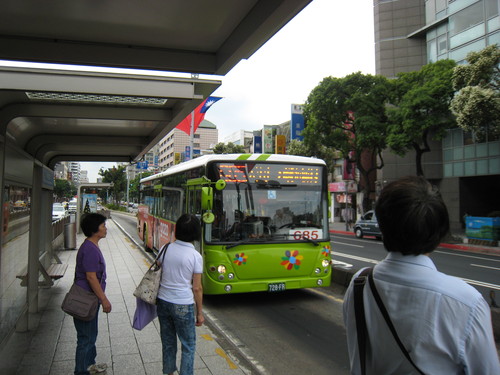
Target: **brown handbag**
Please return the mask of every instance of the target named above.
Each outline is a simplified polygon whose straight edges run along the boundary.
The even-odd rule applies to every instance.
[[[68,314],[78,319],[85,321],[89,321],[95,318],[98,309],[99,303],[98,297],[92,292],[88,291],[74,283],[65,297],[61,306],[62,310]]]

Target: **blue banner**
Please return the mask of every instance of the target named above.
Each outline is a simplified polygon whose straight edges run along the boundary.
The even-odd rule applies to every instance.
[[[262,153],[262,136],[254,136],[253,145],[254,151],[252,152],[257,153]]]
[[[191,160],[191,147],[189,146],[185,146],[185,161]]]
[[[303,142],[303,137],[302,133],[305,126],[303,114],[303,106],[298,104],[292,104],[291,119],[291,124],[290,128],[291,132],[290,137],[291,140],[296,139]]]

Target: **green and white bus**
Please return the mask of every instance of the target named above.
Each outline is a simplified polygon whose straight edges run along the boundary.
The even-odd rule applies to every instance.
[[[323,160],[297,156],[270,154],[220,154],[204,156],[173,166],[164,172],[141,179],[140,202],[138,210],[138,232],[146,248],[157,252],[164,243],[173,241],[175,221],[183,213],[191,213],[200,217],[203,227],[202,243],[195,244],[204,259],[203,285],[205,294],[221,294],[266,291],[271,292],[330,285],[331,275],[330,240],[328,224],[328,200],[326,164]]]

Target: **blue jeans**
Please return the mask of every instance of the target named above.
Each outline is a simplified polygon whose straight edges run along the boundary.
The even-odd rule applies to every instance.
[[[194,362],[196,339],[195,327],[194,304],[188,305],[178,305],[159,299],[157,301],[157,312],[160,325],[163,359],[163,373],[168,374],[173,373],[176,369],[177,335],[181,343],[182,351],[180,371],[180,375],[193,375]]]
[[[77,333],[77,343],[75,361],[75,368],[74,375],[89,375],[87,368],[91,365],[96,363],[95,359],[97,354],[95,345],[98,333],[98,311],[94,319],[90,321],[83,321],[74,317],[74,323]]]

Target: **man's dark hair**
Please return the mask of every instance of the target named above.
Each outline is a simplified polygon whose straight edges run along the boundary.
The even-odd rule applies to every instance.
[[[175,235],[176,239],[187,242],[200,241],[201,239],[201,224],[199,219],[195,215],[189,214],[184,214],[180,216],[176,223],[175,231]]]
[[[438,246],[441,240],[449,232],[449,218],[447,209],[437,189],[422,177],[408,176],[390,183],[383,189],[376,204],[375,212],[383,237],[384,246],[390,252],[399,252],[405,255],[417,255],[431,252]]]
[[[104,216],[100,214],[96,213],[89,213],[84,216],[83,217],[81,221],[81,225],[80,225],[83,232],[86,237],[90,237],[91,236],[99,231],[99,226],[107,220],[108,219]]]

